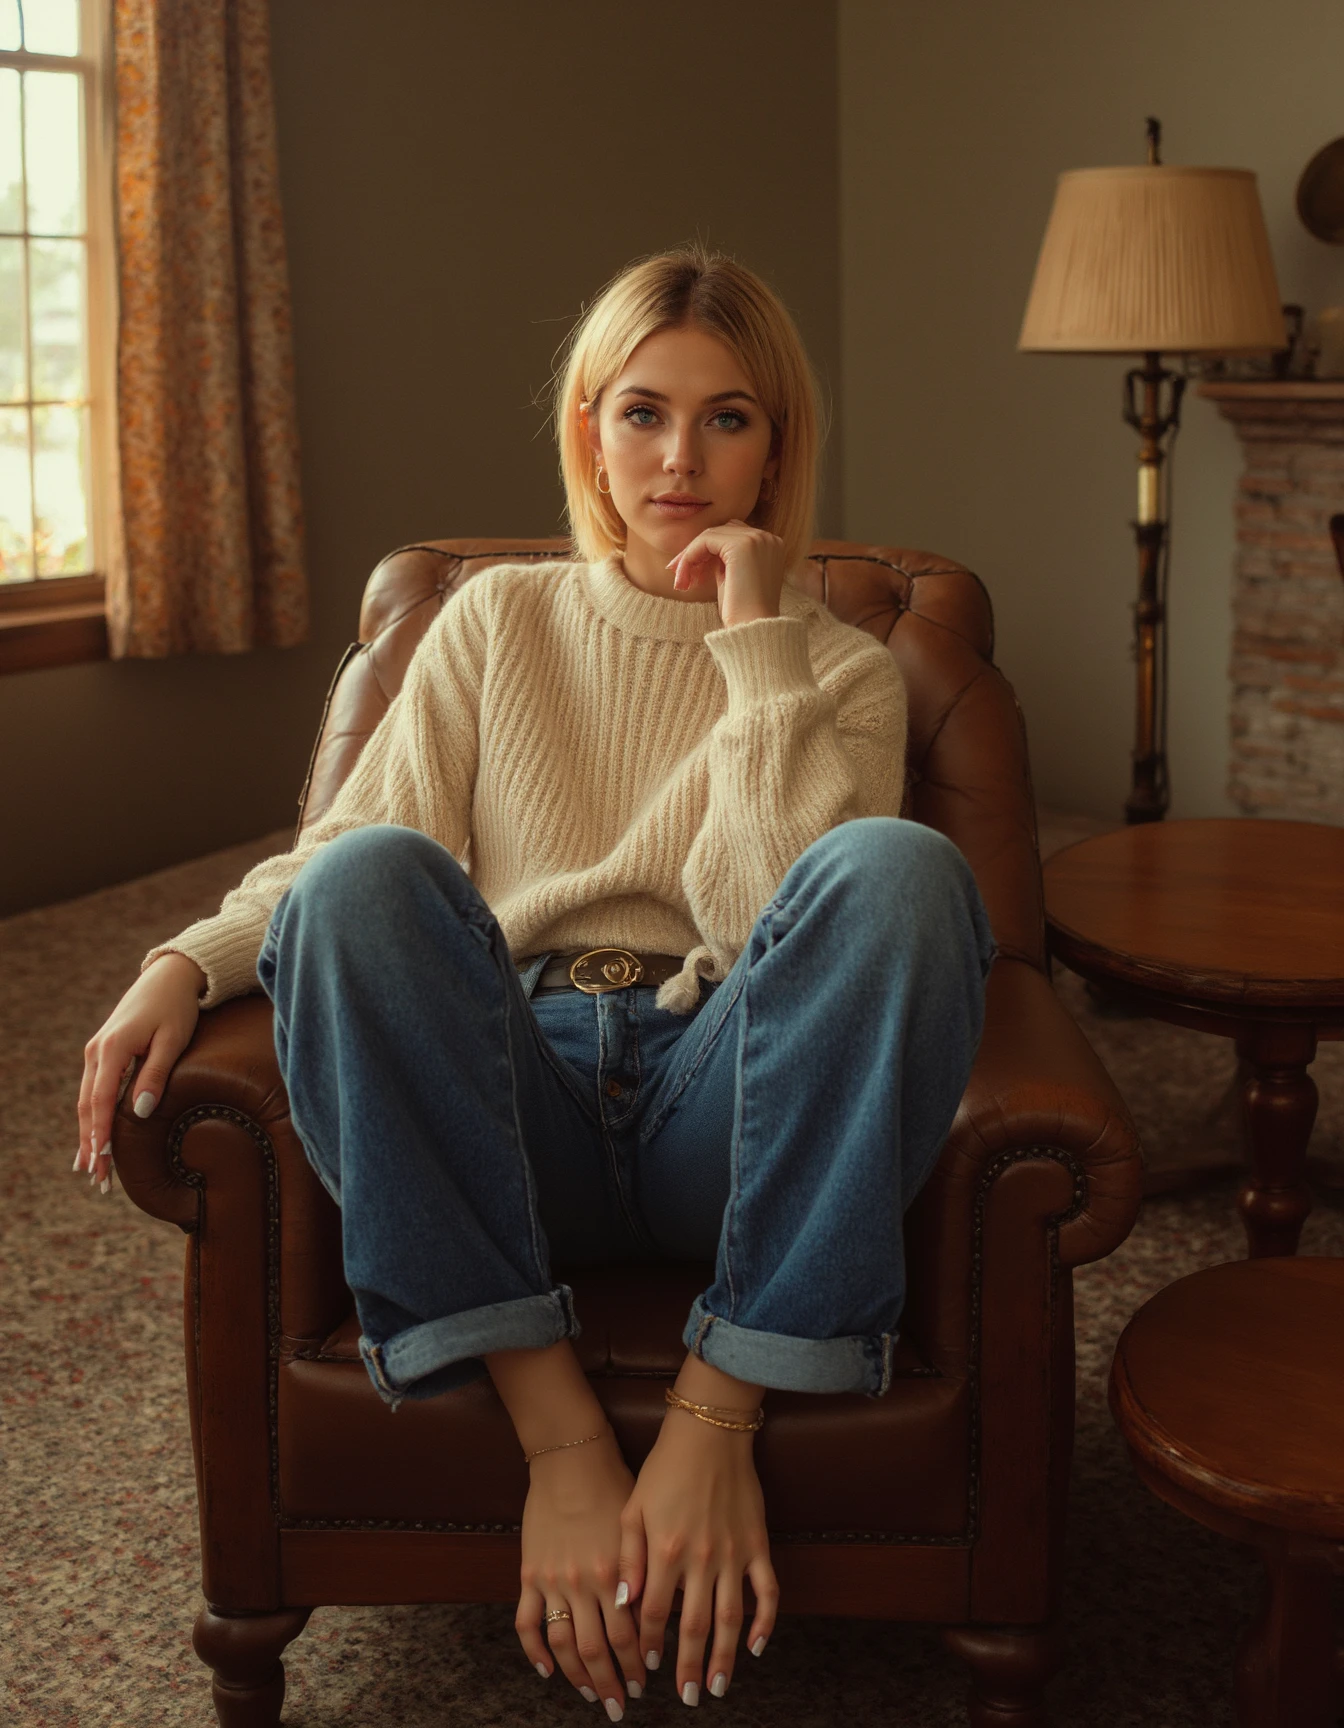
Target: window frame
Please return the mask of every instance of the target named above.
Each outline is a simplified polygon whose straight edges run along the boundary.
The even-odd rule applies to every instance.
[[[0,582],[0,674],[109,658],[106,618],[106,572],[114,518],[117,295],[113,179],[111,9],[108,0],[79,0],[80,49],[75,56],[0,49],[0,66],[32,71],[53,70],[74,73],[81,82],[86,215],[85,336],[89,414],[88,518],[92,573]]]

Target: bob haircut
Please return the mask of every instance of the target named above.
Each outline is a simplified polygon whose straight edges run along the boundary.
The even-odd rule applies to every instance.
[[[756,505],[748,521],[777,535],[784,544],[786,573],[792,573],[806,556],[813,540],[819,431],[816,382],[798,331],[785,306],[761,278],[725,254],[711,252],[698,242],[633,262],[608,283],[572,332],[554,387],[554,419],[571,531],[578,557],[594,563],[625,546],[625,525],[609,497],[596,489],[596,464],[580,417],[581,404],[595,417],[603,390],[619,375],[639,342],[664,329],[694,326],[721,340],[737,359],[773,424],[772,453],[778,456],[775,498]]]

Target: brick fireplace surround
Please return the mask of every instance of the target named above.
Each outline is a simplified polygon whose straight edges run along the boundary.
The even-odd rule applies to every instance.
[[[1344,381],[1267,383],[1207,383],[1198,387],[1237,428],[1246,461],[1238,492],[1229,796],[1245,813],[1344,824],[1344,576],[1331,535],[1331,518],[1344,512]]]

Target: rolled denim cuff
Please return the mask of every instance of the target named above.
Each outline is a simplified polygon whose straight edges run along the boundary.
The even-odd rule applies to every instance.
[[[695,1298],[682,1339],[687,1349],[709,1364],[738,1379],[776,1389],[822,1393],[861,1392],[876,1398],[885,1394],[891,1384],[894,1349],[898,1334],[860,1335],[814,1340],[741,1327],[708,1312],[701,1297]]]
[[[394,1410],[404,1398],[426,1398],[477,1379],[489,1371],[480,1359],[489,1351],[519,1348],[543,1348],[581,1333],[569,1285],[558,1284],[548,1293],[491,1304],[410,1327],[379,1344],[361,1335],[358,1349],[376,1389]]]

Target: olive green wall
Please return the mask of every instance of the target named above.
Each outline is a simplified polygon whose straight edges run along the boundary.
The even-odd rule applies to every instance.
[[[996,608],[999,662],[1016,685],[1026,713],[1037,792],[1050,803],[1119,820],[1129,783],[1135,694],[1130,648],[1137,567],[1132,535],[1136,440],[1119,416],[1125,359],[1018,355],[1014,348],[1058,173],[1070,168],[1144,161],[1144,117],[1161,117],[1166,162],[1244,167],[1257,172],[1283,298],[1315,308],[1344,301],[1344,249],[1314,241],[1293,213],[1295,181],[1314,151],[1343,131],[1344,6],[1308,0],[1014,0],[1010,6],[983,0],[839,0],[845,533],[927,546],[967,562],[987,580]],[[1171,587],[1169,736],[1174,816],[1232,814],[1226,798],[1234,490],[1241,463],[1233,429],[1191,391],[1177,445]]]
[[[293,294],[303,481],[313,605],[311,641],[295,650],[74,666],[0,678],[0,804],[10,819],[0,858],[0,914],[71,897],[281,826],[291,821],[330,671],[356,628],[359,597],[370,567],[391,547],[426,535],[559,533],[561,500],[553,446],[539,404],[558,347],[584,303],[630,258],[700,235],[765,274],[788,302],[830,392],[839,370],[836,18],[834,0],[789,7],[785,29],[775,0],[687,1],[674,11],[617,0],[382,0],[273,0],[271,23],[283,199]],[[822,530],[838,533],[838,488],[831,483]]]

